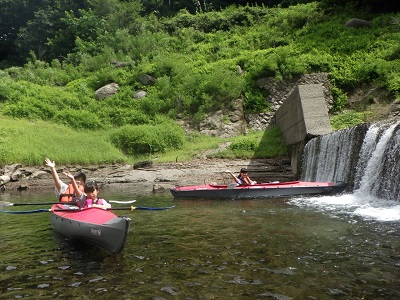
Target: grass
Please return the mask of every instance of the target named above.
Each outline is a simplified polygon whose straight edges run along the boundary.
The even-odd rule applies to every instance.
[[[221,158],[244,158],[248,159],[253,158],[270,158],[287,155],[287,147],[285,143],[278,127],[273,126],[263,131],[253,131],[245,136],[239,136],[232,138],[230,146],[226,149],[215,153],[209,156]]]
[[[138,156],[134,157],[126,155],[111,143],[109,138],[115,129],[107,130],[77,130],[61,125],[39,120],[31,121],[0,116],[0,165],[7,165],[17,163],[30,166],[44,165],[44,158],[48,157],[58,164],[76,164],[87,165],[91,164],[132,163],[147,160],[152,160],[157,163],[168,162],[182,162],[190,160],[203,158],[205,153],[208,158],[246,159],[259,158],[272,158],[287,155],[287,148],[282,136],[278,127],[271,127],[263,131],[252,131],[246,135],[229,138],[212,137],[195,133],[186,136],[184,146],[180,149],[148,156]],[[333,130],[338,130],[364,122],[373,114],[368,111],[361,112],[345,111],[345,112],[331,116],[331,125]],[[229,145],[222,148],[221,145]]]
[[[110,142],[109,137],[114,130],[99,130],[93,131],[72,129],[65,126],[39,120],[33,121],[0,117],[0,165],[19,163],[24,165],[37,166],[44,164],[44,158],[49,158],[59,164],[79,164],[83,165],[109,163],[132,163],[145,160],[152,160],[159,163],[164,162],[181,162],[196,158],[202,158],[205,152],[209,153],[206,157],[215,158],[240,158],[273,157],[286,154],[286,147],[278,128],[274,127],[263,131],[252,132],[247,135],[230,138],[223,138],[207,136],[196,133],[188,135],[182,148],[164,153],[160,153],[150,156],[143,156],[131,157],[127,156]],[[220,150],[220,144],[230,143],[230,147]]]
[[[109,133],[106,131],[80,131],[74,130],[62,125],[58,125],[42,121],[30,121],[6,118],[2,117],[0,120],[0,165],[18,163],[26,165],[42,165],[46,156],[58,163],[85,164],[100,163],[125,162],[129,159],[122,154],[118,149],[112,146],[108,139]]]
[[[331,116],[331,121],[330,119],[331,126],[333,130],[338,130],[346,128],[357,125],[364,122],[367,122],[368,118],[372,115],[372,111],[367,111],[359,112],[351,110],[350,110],[342,112],[342,113]]]

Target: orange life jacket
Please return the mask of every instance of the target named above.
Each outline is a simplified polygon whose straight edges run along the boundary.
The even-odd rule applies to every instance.
[[[77,199],[73,199],[76,198],[76,194],[74,193],[74,189],[72,184],[69,184],[67,188],[64,193],[60,194],[59,198],[59,202],[65,203],[68,202],[72,202]]]

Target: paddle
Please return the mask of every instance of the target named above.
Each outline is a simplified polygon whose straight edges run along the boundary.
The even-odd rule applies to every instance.
[[[49,205],[58,204],[61,202],[49,202],[31,203],[16,203],[4,202],[0,202],[0,207],[7,206],[23,206],[42,205]],[[112,200],[108,200],[109,203],[124,204],[130,204],[136,202],[136,200],[122,201]],[[78,203],[74,202],[66,202],[61,204],[71,205],[75,205]]]
[[[56,212],[60,212],[64,211],[64,212],[68,211],[69,212],[74,212],[83,211],[80,209],[39,209],[37,210],[16,211],[2,210],[0,210],[1,213],[16,214],[28,214],[46,212],[52,212],[50,211]],[[131,211],[138,210],[166,210],[175,207],[175,204],[174,206],[164,207],[144,207],[140,206],[136,207],[132,206],[131,207],[111,208],[107,208],[103,210],[127,210]]]
[[[136,200],[122,201],[112,200],[108,200],[106,201],[110,203],[125,204],[130,204],[136,202]]]
[[[113,208],[109,208],[106,210],[132,210],[130,211],[137,210],[165,210],[170,209],[175,207],[175,205],[167,207],[144,207],[140,206],[136,207],[131,206],[131,207]]]
[[[37,209],[39,210],[35,210],[19,211],[14,211],[0,210],[1,213],[16,214],[30,214],[34,213],[47,212],[52,211],[48,209]]]
[[[49,202],[31,203],[16,203],[4,202],[0,202],[0,207],[3,206],[24,206],[41,205],[49,205],[58,204],[61,202]],[[62,204],[72,205],[76,205],[78,203],[74,202],[66,202]]]

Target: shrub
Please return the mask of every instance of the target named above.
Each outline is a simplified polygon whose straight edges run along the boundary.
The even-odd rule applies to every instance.
[[[237,138],[230,144],[229,149],[233,151],[254,151],[257,147],[258,142],[253,138],[250,138],[245,136],[241,136]]]
[[[124,126],[115,131],[111,136],[111,140],[113,144],[126,154],[134,156],[154,154],[159,152],[164,153],[169,149],[178,149],[183,145],[185,137],[183,129],[174,123],[168,122],[163,124],[151,125],[148,124],[135,126],[129,125]]]
[[[333,106],[333,110],[331,111],[335,112],[339,111],[344,108],[347,104],[348,102],[348,98],[346,94],[339,88],[335,86],[331,86],[331,88],[330,88],[334,101]]]
[[[346,111],[346,112],[332,116],[330,120],[331,125],[334,130],[338,130],[350,127],[365,122],[368,114],[368,112],[367,112]]]
[[[92,113],[88,111],[82,110],[67,109],[59,111],[56,115],[55,118],[58,122],[69,126],[75,129],[89,129],[94,130],[104,128],[103,124],[96,113]]]

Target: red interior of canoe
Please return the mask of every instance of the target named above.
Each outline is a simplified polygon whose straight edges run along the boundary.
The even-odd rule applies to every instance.
[[[54,213],[59,216],[64,218],[69,219],[85,222],[99,224],[103,224],[117,217],[115,214],[110,211],[99,208],[88,208],[80,210],[74,209],[69,210],[71,211],[63,211],[68,208],[69,207],[61,204],[56,204],[52,206],[52,208]],[[61,211],[56,211],[59,209],[64,209]]]
[[[253,186],[274,186],[289,185],[293,185],[298,184],[301,182],[299,181],[291,181],[289,182],[276,182],[260,183],[252,185]],[[225,188],[228,186],[226,185],[219,185],[209,184],[210,187],[215,188]],[[248,186],[241,186],[244,187],[250,187]]]
[[[314,182],[292,181],[287,182],[277,182],[261,183],[253,185],[249,185],[241,186],[238,185],[231,188],[238,189],[254,189],[267,188],[292,187],[304,187],[317,186],[315,187],[322,186],[332,186],[334,182]],[[230,189],[229,185],[207,184],[206,185],[190,186],[178,186],[174,189],[181,191],[188,190],[201,190]]]

